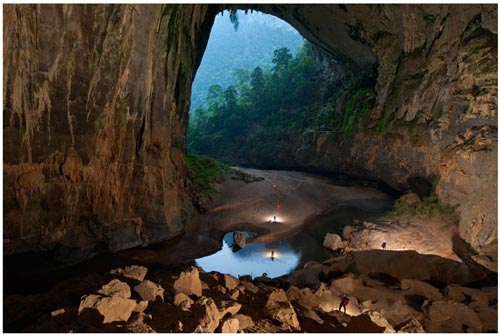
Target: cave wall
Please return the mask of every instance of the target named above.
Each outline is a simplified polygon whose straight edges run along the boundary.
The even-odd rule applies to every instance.
[[[4,215],[4,255],[32,251],[51,251],[55,258],[65,263],[76,262],[103,251],[113,251],[151,243],[168,238],[182,231],[193,211],[190,199],[186,192],[186,170],[183,160],[191,83],[207,42],[215,14],[207,5],[4,5],[3,139]]]
[[[359,75],[375,63],[377,71],[375,107],[364,115],[360,127],[352,135],[330,132],[307,133],[295,149],[295,159],[298,166],[377,179],[403,191],[409,188],[409,179],[422,178],[432,182],[441,201],[456,208],[460,216],[459,233],[475,250],[477,262],[497,271],[497,176],[497,101],[498,89],[497,66],[497,5],[323,5],[303,7],[269,5],[259,9],[280,17],[291,24],[318,47],[320,56],[318,63],[324,78],[335,80]],[[345,110],[345,102],[340,97],[336,102],[341,110]]]
[[[363,127],[351,137],[345,138],[336,133],[321,133],[304,139],[295,154],[296,165],[379,179],[396,188],[406,189],[408,177],[421,176],[434,182],[440,200],[457,207],[461,216],[460,233],[478,252],[477,260],[496,270],[497,228],[497,5],[252,5],[4,5],[4,254],[35,250],[54,249],[56,257],[71,263],[103,250],[116,250],[150,243],[171,237],[182,230],[194,210],[186,190],[186,170],[182,158],[185,142],[191,84],[205,47],[216,12],[224,8],[256,9],[283,18],[318,47],[325,78],[335,78],[338,72],[354,77],[368,68],[377,68],[376,105],[362,120]]]

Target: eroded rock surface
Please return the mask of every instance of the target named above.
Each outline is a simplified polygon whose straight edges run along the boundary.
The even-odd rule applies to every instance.
[[[115,251],[169,238],[182,231],[193,210],[185,188],[186,170],[182,155],[184,149],[190,91],[195,69],[200,62],[215,13],[206,5],[70,5],[42,4],[38,5],[7,5],[4,12],[4,118],[4,225],[5,254],[54,249],[57,260],[69,263],[77,262],[103,251]]]
[[[187,191],[186,168],[183,160],[191,84],[203,53],[215,15],[223,8],[253,8],[283,18],[316,45],[315,53],[324,83],[323,91],[335,86],[336,100],[319,108],[324,112],[344,116],[351,94],[346,86],[351,79],[368,77],[376,83],[369,98],[375,100],[374,108],[361,115],[361,126],[350,137],[332,129],[308,132],[294,144],[292,161],[298,166],[347,173],[381,180],[397,189],[406,190],[416,178],[434,184],[440,200],[456,208],[460,215],[459,234],[477,253],[474,260],[496,271],[497,255],[497,198],[497,131],[497,8],[494,4],[444,5],[417,4],[399,5],[267,5],[132,5],[53,5],[6,5],[4,12],[4,224],[4,250],[6,255],[27,251],[54,250],[58,261],[73,263],[103,251],[115,251],[169,238],[183,230],[193,211]]]
[[[476,332],[497,330],[497,302],[495,296],[490,299],[485,291],[493,290],[497,287],[488,285],[476,289],[460,285],[451,273],[447,273],[450,284],[446,285],[435,280],[399,279],[386,274],[352,273],[356,269],[349,256],[329,260],[319,266],[339,271],[341,275],[335,278],[322,277],[322,283],[293,285],[284,277],[264,281],[255,279],[251,280],[259,287],[255,293],[243,288],[243,284],[249,286],[249,279],[242,279],[234,291],[239,291],[238,301],[230,300],[231,291],[213,289],[224,275],[216,272],[207,273],[200,269],[200,274],[207,282],[209,289],[203,290],[203,295],[192,299],[184,293],[175,294],[171,287],[181,272],[150,271],[151,281],[144,281],[141,285],[151,284],[165,289],[165,299],[157,298],[153,301],[142,301],[142,297],[134,292],[130,298],[97,294],[96,290],[110,290],[116,283],[98,286],[88,294],[83,295],[78,306],[78,298],[65,298],[66,289],[58,288],[41,295],[9,297],[6,302],[11,314],[13,310],[19,310],[17,320],[18,326],[16,332],[122,332],[126,330],[145,332],[273,332],[292,331],[315,332],[406,332]],[[346,312],[338,311],[342,294],[347,294],[349,301]],[[374,260],[369,251],[357,252],[356,259],[366,255],[368,260]],[[418,253],[423,263],[436,261]],[[6,330],[12,329],[13,321],[8,319]],[[41,309],[40,303],[48,304],[47,309]],[[348,266],[340,266],[342,261],[350,262]],[[310,269],[313,275],[319,275],[318,271]],[[53,299],[61,302],[50,304]],[[424,273],[428,268],[421,268]],[[68,284],[63,282],[60,287]]]

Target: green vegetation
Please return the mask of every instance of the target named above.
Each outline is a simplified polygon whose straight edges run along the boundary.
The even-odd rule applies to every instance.
[[[361,88],[353,93],[349,98],[346,104],[345,108],[344,117],[340,130],[344,135],[348,135],[352,134],[356,130],[357,130],[361,122],[362,116],[367,112],[372,109],[375,103],[375,94],[372,88]]]
[[[204,195],[212,195],[217,194],[213,183],[229,174],[236,174],[240,172],[231,167],[216,161],[210,157],[192,154],[185,154],[184,157],[188,170],[188,176],[192,183],[193,183],[195,192]]]
[[[250,71],[258,65],[264,69],[268,66],[272,66],[273,50],[285,46],[289,48],[291,54],[296,54],[302,45],[303,38],[298,32],[285,22],[273,16],[257,12],[245,14],[240,10],[221,13],[217,16],[213,25],[210,38],[201,63],[192,86],[191,103],[191,114],[199,107],[208,107],[205,100],[206,93],[211,85],[217,84],[221,86],[223,90],[232,85],[236,85],[239,77],[234,73],[235,69],[242,69]]]
[[[454,209],[441,203],[440,203],[438,198],[434,193],[428,196],[423,198],[421,202],[416,204],[412,205],[405,203],[399,199],[395,203],[393,209],[384,218],[388,219],[392,218],[409,217],[426,218],[437,219],[445,217],[449,217],[454,219]]]
[[[280,156],[290,154],[291,145],[316,118],[321,100],[321,95],[316,87],[316,73],[310,44],[306,42],[294,58],[287,48],[276,49],[272,60],[273,66],[265,69],[258,66],[252,70],[240,69],[236,71],[237,83],[225,89],[220,85],[213,85],[208,89],[207,102],[208,107],[196,109],[190,123],[188,134],[189,151],[198,154],[207,154],[227,163],[238,163],[251,156],[257,160],[264,161]]]
[[[236,165],[244,163],[274,168],[294,165],[294,150],[305,141],[312,142],[318,132],[338,133],[345,137],[355,135],[360,128],[365,117],[375,104],[375,72],[369,69],[359,74],[353,79],[329,88],[327,92],[321,92],[318,73],[313,58],[312,46],[306,41],[294,57],[287,47],[274,49],[272,61],[273,66],[264,68],[257,66],[253,70],[239,69],[234,71],[236,84],[225,88],[218,84],[210,86],[206,99],[206,107],[196,109],[191,118],[188,131],[188,150],[193,153],[211,156],[222,162]],[[324,101],[326,95],[331,97]]]

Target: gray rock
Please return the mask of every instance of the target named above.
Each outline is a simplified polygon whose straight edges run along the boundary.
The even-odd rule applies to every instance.
[[[195,302],[185,294],[183,293],[179,293],[175,295],[174,300],[174,305],[179,307],[184,311],[188,311],[193,303]]]
[[[276,289],[269,295],[268,300],[266,304],[264,312],[266,316],[281,323],[285,328],[290,329],[300,329],[300,324],[297,317],[296,313],[293,307],[288,300],[286,293],[281,289]]]
[[[111,271],[110,273],[114,275],[121,276],[139,281],[143,281],[146,275],[148,270],[147,268],[142,266],[133,265],[131,266],[126,266],[124,269],[120,268],[112,270]]]
[[[255,294],[256,293],[259,291],[259,288],[252,283],[247,281],[242,281],[241,284],[245,289]]]
[[[466,326],[470,332],[483,332],[482,324],[475,312],[466,306],[462,304],[451,302],[434,302],[430,308],[429,313],[429,324],[426,326],[429,332],[463,332],[463,326]]]
[[[333,288],[335,288],[338,292],[342,293],[346,293],[348,294],[353,292],[354,290],[363,286],[363,283],[361,279],[355,278],[353,274],[351,273],[350,273],[343,277],[333,280],[331,284]]]
[[[240,326],[239,324],[239,320],[235,318],[231,318],[223,322],[221,333],[235,333],[239,330]]]
[[[136,301],[116,296],[108,297],[91,294],[92,295],[83,296],[80,303],[78,311],[78,322],[85,325],[98,326],[100,325],[117,321],[126,321],[129,319],[132,312],[136,306]]]
[[[324,239],[323,246],[323,247],[336,251],[336,250],[344,247],[344,245],[340,236],[336,234],[327,233]]]
[[[115,296],[125,298],[130,298],[131,296],[131,291],[129,285],[117,279],[114,279],[108,283],[107,284],[102,286],[100,290],[96,291],[99,293],[110,297]]]
[[[477,306],[474,310],[482,324],[482,330],[485,332],[498,332],[498,311],[496,308],[485,306]]]
[[[149,302],[144,300],[142,301],[137,302],[137,304],[134,310],[132,311],[140,313],[144,312],[147,308],[149,304]]]
[[[228,290],[232,290],[236,288],[240,283],[240,281],[236,278],[233,276],[228,274],[224,274],[223,277],[224,281],[224,285]]]
[[[419,295],[423,296],[428,299],[434,301],[443,299],[442,293],[438,289],[431,285],[427,283],[421,281],[408,279],[402,279],[401,282],[401,290],[408,290],[413,293]]]
[[[471,300],[470,307],[478,306],[488,306],[488,296],[483,291],[476,289],[466,287],[449,285],[446,289],[446,294],[448,298],[452,300],[460,303],[464,301],[469,297]]]
[[[242,305],[232,300],[224,300],[219,303],[218,307],[221,319],[227,314],[231,314],[232,316],[236,315],[239,311],[241,309]]]
[[[352,233],[354,230],[353,226],[349,225],[348,225],[343,228],[342,235],[344,239],[351,239],[352,237]]]
[[[236,245],[241,248],[244,248],[246,245],[246,238],[244,234],[238,231],[235,231],[233,235],[233,240]]]
[[[254,323],[251,317],[243,314],[237,314],[231,317],[239,320],[239,330],[242,331],[243,331],[248,328],[253,326],[254,324]]]
[[[206,332],[213,333],[219,325],[221,319],[219,312],[215,303],[212,298],[207,298],[203,296],[193,304],[193,316],[198,318],[198,322],[199,328],[202,332]]]
[[[138,285],[134,287],[134,289],[144,301],[149,301],[154,302],[158,296],[159,297],[160,297],[163,302],[164,300],[164,296],[163,298],[164,290],[160,285],[148,280],[145,280]]]
[[[175,281],[173,287],[176,293],[181,292],[190,295],[202,296],[202,288],[198,270],[192,266],[190,269],[181,273],[179,278]]]
[[[240,290],[236,289],[232,291],[229,295],[229,296],[231,299],[236,301],[238,298],[240,294]]]

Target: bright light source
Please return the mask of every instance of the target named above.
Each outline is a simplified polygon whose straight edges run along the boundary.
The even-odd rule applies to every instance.
[[[272,259],[272,260],[281,258],[281,254],[278,251],[274,250],[267,250],[262,253],[263,257]]]
[[[269,222],[273,222],[282,223],[284,220],[282,216],[274,215],[270,215],[265,218],[265,221]]]

